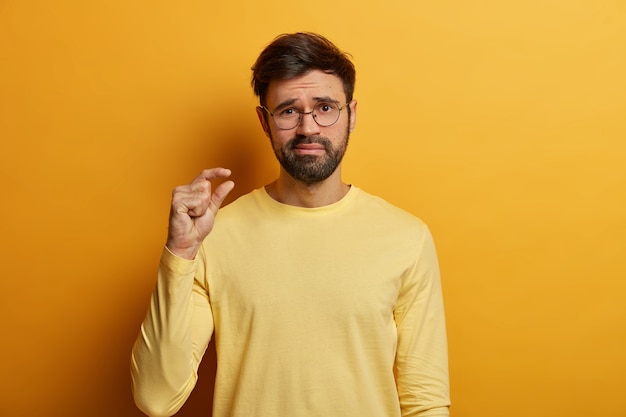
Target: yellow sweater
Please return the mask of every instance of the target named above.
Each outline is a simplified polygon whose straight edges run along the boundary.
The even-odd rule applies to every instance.
[[[261,187],[220,210],[214,228],[194,261],[184,260],[164,250],[150,307],[133,351],[131,369],[135,402],[149,416],[171,416],[181,407],[196,383],[198,366],[213,333],[218,358],[213,417],[351,417],[448,416],[449,399],[445,321],[437,259],[431,235],[421,220],[353,186],[347,195],[337,203],[319,208],[301,208],[275,202]]]

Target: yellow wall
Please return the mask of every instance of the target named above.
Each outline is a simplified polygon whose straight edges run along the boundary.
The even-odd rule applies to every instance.
[[[626,317],[626,6],[622,0],[401,1],[384,3],[355,0],[300,2],[173,2],[97,0],[0,1],[0,171],[1,273],[0,416],[138,416],[129,393],[128,354],[146,307],[165,233],[171,187],[192,179],[200,169],[220,164],[233,168],[237,195],[270,181],[277,171],[266,138],[258,128],[248,70],[262,47],[278,33],[305,30],[319,31],[353,54],[357,66],[359,117],[345,164],[345,179],[413,212],[431,224],[439,250],[448,315],[453,415],[461,417],[626,416]],[[209,415],[210,365],[203,365],[201,385],[181,415]]]

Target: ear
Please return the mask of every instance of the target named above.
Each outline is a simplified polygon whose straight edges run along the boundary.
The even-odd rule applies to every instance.
[[[268,124],[266,118],[265,111],[262,107],[258,106],[256,108],[257,115],[262,127],[263,131],[264,131],[266,136],[270,138],[270,132]]]
[[[357,104],[357,100],[351,100],[353,101],[349,104],[350,110],[349,130],[350,134],[355,128],[356,124]]]

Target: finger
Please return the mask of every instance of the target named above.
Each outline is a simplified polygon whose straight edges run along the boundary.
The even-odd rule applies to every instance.
[[[210,203],[211,209],[215,214],[226,197],[231,192],[235,185],[233,181],[226,181],[219,185],[215,190],[211,197],[211,201]]]
[[[230,169],[218,167],[219,168],[212,168],[203,170],[194,180],[192,183],[204,181],[210,181],[217,178],[225,178],[230,177],[231,173]]]
[[[186,202],[187,210],[187,214],[191,217],[200,217],[204,215],[211,204],[209,200],[205,197],[192,197]]]
[[[187,214],[192,217],[200,216],[205,213],[210,203],[209,195],[203,195],[196,193],[193,194],[177,195],[175,200],[172,203],[172,209],[173,213],[182,214]]]

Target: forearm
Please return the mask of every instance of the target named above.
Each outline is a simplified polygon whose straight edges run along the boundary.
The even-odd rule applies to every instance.
[[[450,400],[445,340],[438,342],[440,347],[429,352],[422,352],[411,354],[400,352],[396,360],[396,373],[398,392],[402,413],[402,417],[449,417]]]
[[[205,311],[211,318],[209,304],[194,286],[194,278],[196,274],[196,262],[180,259],[164,249],[159,269],[157,284],[151,298],[149,311],[143,323],[132,353],[131,370],[134,397],[138,407],[147,414],[153,416],[169,416],[174,414],[182,405],[193,389],[197,379],[197,367],[208,342],[213,323],[204,323],[204,328],[211,330],[202,332],[197,320],[206,316]]]
[[[413,269],[407,276],[396,311],[396,317],[398,328],[398,342],[396,358],[396,374],[398,391],[403,417],[448,417],[450,404],[447,347],[446,327],[441,284],[435,248],[429,234],[424,239],[419,258]]]

